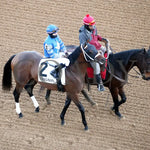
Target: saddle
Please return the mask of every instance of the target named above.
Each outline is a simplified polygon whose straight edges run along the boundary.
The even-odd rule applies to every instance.
[[[64,93],[64,85],[66,85],[65,79],[66,81],[65,74],[65,67],[69,65],[70,62],[69,59],[65,58],[51,59],[53,58],[45,58],[41,59],[41,60],[39,64],[38,75],[38,81],[52,84],[57,84],[58,91],[63,91]]]
[[[86,81],[85,79],[86,83],[95,84],[93,85],[97,84],[96,80],[94,76],[94,70],[90,65],[87,69]],[[104,63],[104,61],[103,61],[100,66],[101,68],[101,77],[104,81],[106,77],[107,60],[106,58]],[[104,55],[105,59],[107,56],[107,53],[105,53]]]

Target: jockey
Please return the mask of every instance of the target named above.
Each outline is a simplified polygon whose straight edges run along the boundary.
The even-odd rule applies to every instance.
[[[99,35],[97,34],[97,30],[95,26],[95,21],[93,17],[88,14],[83,18],[83,23],[84,25],[80,28],[79,33],[79,38],[80,44],[84,45],[86,43],[93,45],[94,45],[97,50],[104,56],[104,54],[108,48],[108,40],[104,38],[103,38]],[[103,84],[100,73],[100,67],[99,63],[95,62],[91,62],[91,65],[94,70],[94,75],[95,75],[98,86],[98,90],[100,91],[104,91],[105,90]],[[104,47],[97,41],[101,41],[104,42],[106,47]]]
[[[46,31],[48,35],[48,36],[45,41],[44,44],[44,56],[47,58],[59,58],[60,56],[60,52],[64,52],[65,53],[67,52],[65,47],[64,44],[60,38],[58,34],[59,28],[54,25],[52,25],[52,24],[48,26],[46,30]]]
[[[48,36],[45,41],[43,45],[44,47],[44,56],[47,58],[52,58],[56,59],[59,58],[65,54],[65,55],[69,55],[68,54],[66,50],[66,48],[64,44],[60,38],[58,34],[59,28],[52,24],[47,27],[46,31],[48,35]],[[55,77],[56,78],[58,78],[58,74],[59,70],[63,68],[64,66],[65,68],[65,64],[61,63],[60,65],[56,66],[55,70],[51,72],[51,75]],[[60,78],[57,81],[58,90],[61,91],[63,87],[62,86]]]

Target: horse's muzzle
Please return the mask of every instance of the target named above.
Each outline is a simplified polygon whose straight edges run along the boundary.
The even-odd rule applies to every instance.
[[[150,72],[142,74],[142,78],[145,80],[150,80]]]

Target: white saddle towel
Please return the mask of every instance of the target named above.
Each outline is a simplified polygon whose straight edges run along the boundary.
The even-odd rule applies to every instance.
[[[55,78],[50,74],[52,70],[53,71],[55,68],[55,66],[60,64],[61,63],[66,65],[67,66],[68,66],[70,62],[69,59],[65,58],[51,59],[53,58],[45,58],[41,59],[41,60],[39,64],[38,73],[38,81],[41,82],[49,83],[53,84],[57,84],[57,82],[56,78]],[[61,69],[60,77],[61,79],[61,83],[64,85],[66,85],[65,76],[65,67]]]

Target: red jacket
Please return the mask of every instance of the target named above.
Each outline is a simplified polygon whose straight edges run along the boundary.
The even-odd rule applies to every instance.
[[[97,30],[96,27],[91,35],[92,39],[89,43],[90,43],[90,44],[95,46],[97,50],[101,50],[100,49],[102,45],[97,41],[102,41],[102,37],[99,35],[97,35]]]

